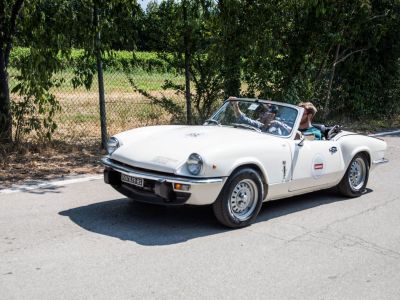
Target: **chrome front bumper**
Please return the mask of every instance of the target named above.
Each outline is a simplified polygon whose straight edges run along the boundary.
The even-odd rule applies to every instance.
[[[100,162],[105,166],[113,169],[119,172],[130,176],[139,177],[144,179],[153,180],[161,183],[164,182],[176,183],[192,185],[200,185],[214,183],[222,183],[224,179],[220,177],[216,178],[190,178],[171,176],[167,176],[155,174],[148,172],[142,171],[138,171],[133,168],[113,162],[109,157],[103,157]]]
[[[104,175],[105,182],[112,185],[116,190],[128,197],[135,199],[139,201],[170,205],[177,204],[205,205],[213,203],[217,198],[223,187],[227,177],[207,178],[195,178],[176,176],[172,174],[160,174],[145,170],[139,170],[134,168],[112,160],[108,156],[101,158],[101,163],[105,166]],[[121,173],[130,176],[142,178],[149,183],[151,187],[144,191],[140,188],[121,182]],[[175,190],[175,184],[190,185],[189,190],[185,191]]]

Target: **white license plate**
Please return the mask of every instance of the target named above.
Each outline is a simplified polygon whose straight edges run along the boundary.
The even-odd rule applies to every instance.
[[[140,178],[127,175],[123,174],[121,174],[121,181],[131,184],[136,186],[143,187],[143,182],[144,184],[143,178]]]

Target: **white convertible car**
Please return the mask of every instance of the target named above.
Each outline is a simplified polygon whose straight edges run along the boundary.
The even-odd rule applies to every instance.
[[[303,108],[288,104],[264,100],[235,98],[235,101],[228,100],[203,126],[169,125],[138,128],[123,132],[111,137],[108,143],[108,155],[102,158],[102,163],[105,167],[103,180],[124,195],[138,201],[167,205],[213,205],[215,216],[223,224],[230,227],[242,227],[251,224],[256,218],[264,201],[279,199],[337,186],[342,194],[349,197],[358,197],[365,191],[370,171],[378,164],[387,162],[384,156],[387,145],[380,139],[342,130],[338,126],[330,127],[315,125],[322,133],[323,140],[313,140],[299,134],[298,129],[303,112]],[[252,122],[243,122],[243,116],[254,122],[264,113],[273,113],[273,120],[261,128],[251,126]],[[240,108],[241,118],[238,117],[236,108]]]

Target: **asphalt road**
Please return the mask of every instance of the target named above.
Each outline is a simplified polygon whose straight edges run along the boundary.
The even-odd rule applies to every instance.
[[[244,229],[228,231],[217,223],[210,207],[191,207],[165,208],[133,203],[99,180],[9,194],[0,194],[0,299],[105,299],[148,298],[175,299],[180,298],[211,299],[215,298],[230,299],[400,299],[400,135],[384,137],[389,146],[387,157],[391,163],[379,167],[371,174],[368,192],[360,198],[346,199],[330,191],[325,191],[264,204],[256,224]]]

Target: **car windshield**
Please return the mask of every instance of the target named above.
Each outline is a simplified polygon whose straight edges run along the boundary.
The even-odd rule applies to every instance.
[[[211,124],[230,126],[238,128],[243,128],[263,132],[270,134],[286,137],[291,136],[298,112],[295,108],[278,104],[274,102],[266,101],[253,101],[238,99],[226,101],[223,105],[212,118],[206,121],[206,124],[213,125]]]

